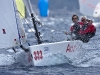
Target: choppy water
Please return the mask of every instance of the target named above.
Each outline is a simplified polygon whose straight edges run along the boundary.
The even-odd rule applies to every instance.
[[[17,54],[16,54],[10,49],[6,50],[1,50],[0,53],[0,75],[100,75],[100,43],[99,38],[100,40],[99,25],[98,23],[97,29],[96,36],[92,38],[88,44],[83,44],[82,52],[80,54],[77,58],[73,60],[69,60],[64,56],[60,54],[52,54],[48,56],[45,56],[45,60],[45,64],[49,64],[52,66],[47,66],[39,67],[29,66],[26,60],[27,53],[25,53],[21,50],[18,50]],[[38,26],[38,28],[41,33],[41,35],[42,39],[47,41],[48,42],[55,42],[62,41],[67,39],[67,36],[62,32],[65,31],[69,31],[69,29],[72,23],[70,20],[71,20],[70,16],[68,17],[59,17],[51,18],[53,17],[45,18],[40,18],[44,25],[41,27],[42,26]],[[33,26],[31,24],[27,26],[25,25],[26,30],[28,38],[29,43],[32,44],[36,44],[36,39],[33,33],[28,29]],[[59,65],[55,65],[56,63],[57,62]],[[63,64],[59,64],[62,62]],[[44,65],[44,62],[42,62],[43,63]]]

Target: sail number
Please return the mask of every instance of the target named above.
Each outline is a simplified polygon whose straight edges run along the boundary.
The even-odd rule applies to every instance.
[[[35,61],[36,60],[44,59],[43,58],[42,50],[39,51],[34,51],[33,53]]]
[[[74,52],[76,45],[72,46],[69,44],[67,46],[66,52]]]

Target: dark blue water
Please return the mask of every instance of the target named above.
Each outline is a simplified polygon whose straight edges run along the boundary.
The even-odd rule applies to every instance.
[[[0,68],[1,69],[3,70],[0,70],[0,75],[100,75],[100,69],[99,71],[100,68],[98,67],[77,67],[67,64],[62,64],[64,65],[60,65],[45,67],[17,67],[11,66]]]

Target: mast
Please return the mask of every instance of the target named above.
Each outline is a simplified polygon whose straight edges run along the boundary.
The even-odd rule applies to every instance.
[[[40,39],[38,30],[35,22],[35,18],[32,12],[31,15],[31,16],[34,27],[36,33],[35,34],[37,38],[38,44],[41,44],[42,43]]]
[[[37,40],[38,44],[41,44],[42,43],[40,39],[39,33],[36,25],[35,19],[35,15],[32,10],[32,6],[31,5],[30,0],[23,0],[29,13],[31,17],[35,31],[35,33]]]

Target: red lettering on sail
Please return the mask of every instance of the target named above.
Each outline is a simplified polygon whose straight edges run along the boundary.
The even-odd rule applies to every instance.
[[[100,7],[95,6],[93,3],[89,3],[92,1],[90,0],[91,1],[87,0],[81,0],[82,2],[83,3],[87,6],[91,8],[92,9],[96,9],[96,10],[100,9]]]

